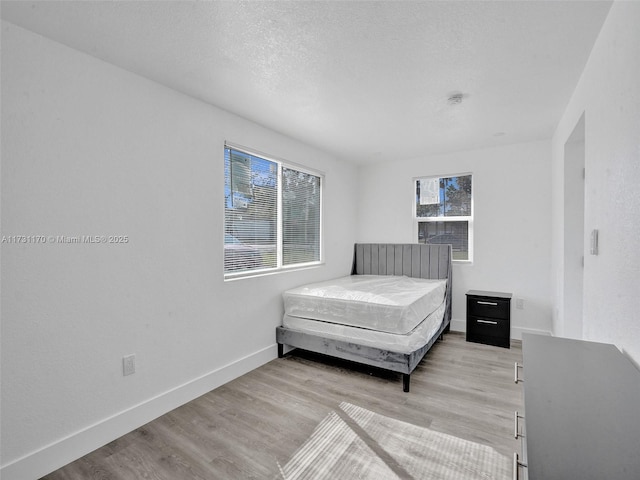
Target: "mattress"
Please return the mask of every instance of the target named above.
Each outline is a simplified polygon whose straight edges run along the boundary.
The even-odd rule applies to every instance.
[[[441,326],[446,308],[446,301],[442,301],[439,306],[410,332],[406,334],[395,334],[338,324],[285,315],[283,319],[283,327],[319,336],[377,348],[407,354],[419,349],[428,343]]]
[[[442,304],[446,290],[447,280],[413,278],[404,276],[353,275],[328,281],[310,284],[289,290],[283,293],[285,316],[296,317],[394,334],[406,334],[414,330],[418,324],[431,314]]]

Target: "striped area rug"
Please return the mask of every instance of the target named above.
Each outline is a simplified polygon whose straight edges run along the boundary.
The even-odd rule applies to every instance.
[[[383,416],[354,405],[343,402],[336,411],[331,412],[316,428],[310,437],[284,466],[280,466],[280,476],[281,480],[324,479],[379,479],[496,480],[506,480],[512,477],[510,460],[489,447]]]

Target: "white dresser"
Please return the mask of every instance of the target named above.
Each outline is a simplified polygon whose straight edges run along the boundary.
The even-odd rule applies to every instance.
[[[640,480],[640,372],[632,362],[613,345],[530,334],[523,334],[523,368],[516,367],[516,381],[522,382],[524,390],[524,412],[521,418],[516,418],[516,433],[522,436],[522,453],[514,458],[514,478],[527,478],[531,480],[631,480]]]

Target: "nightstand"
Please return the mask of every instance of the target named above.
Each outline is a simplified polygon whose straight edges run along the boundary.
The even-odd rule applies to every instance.
[[[467,303],[466,341],[480,343],[502,347],[510,348],[510,306],[512,294],[510,293],[471,290],[466,293]]]

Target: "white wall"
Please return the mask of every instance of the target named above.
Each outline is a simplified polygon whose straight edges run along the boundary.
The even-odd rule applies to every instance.
[[[2,244],[2,365],[1,460],[3,480],[36,478],[276,356],[275,327],[282,321],[281,291],[293,286],[349,273],[355,232],[356,204],[356,168],[283,136],[140,77],[2,21],[2,235],[128,235],[129,243],[120,245]],[[223,278],[223,146],[225,139],[325,172],[325,201],[326,265],[314,269],[224,283]],[[136,353],[137,371],[133,376],[122,376],[122,356]]]
[[[640,363],[640,315],[636,304],[640,287],[640,117],[640,2],[614,2],[595,44],[582,76],[553,138],[553,239],[554,277],[561,278],[564,259],[562,253],[564,220],[562,216],[564,145],[571,134],[581,115],[585,114],[585,159],[586,163],[585,206],[585,232],[587,236],[592,229],[599,229],[600,251],[599,256],[585,255],[583,335],[585,339],[616,344],[627,353],[636,363]],[[554,331],[563,332],[565,320],[560,309],[554,311]],[[554,304],[562,306],[562,285],[556,284],[554,290]]]
[[[445,175],[471,172],[473,176],[474,218],[474,264],[453,264],[453,329],[465,330],[466,304],[465,293],[471,289],[510,292],[515,296],[512,305],[512,337],[520,338],[522,331],[541,331],[547,333],[551,330],[550,243],[550,226],[551,195],[550,178],[551,154],[550,142],[543,141],[494,148],[458,152],[397,162],[389,162],[361,168],[359,178],[360,189],[358,225],[358,242],[415,242],[412,220],[413,178],[423,176]],[[524,299],[524,310],[515,309],[515,297]]]

